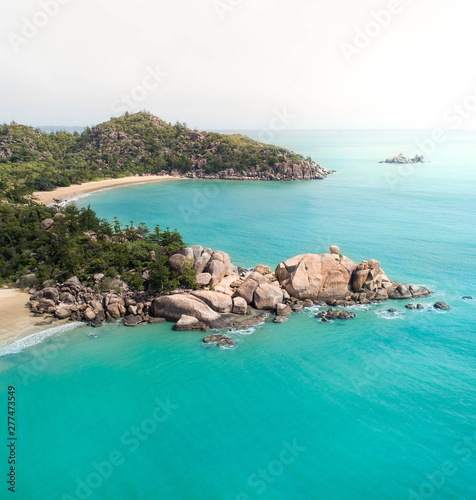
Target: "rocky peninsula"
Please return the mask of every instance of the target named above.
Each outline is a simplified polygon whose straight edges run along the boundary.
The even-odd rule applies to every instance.
[[[31,127],[14,123],[0,125],[0,176],[3,182],[0,186],[0,199],[23,203],[23,195],[71,187],[93,181],[116,180],[133,176],[163,176],[210,179],[283,181],[323,179],[333,171],[323,167],[309,157],[292,151],[285,147],[260,142],[239,133],[229,134],[194,130],[179,122],[173,125],[147,112],[141,112],[110,119],[91,128],[87,127],[81,134],[62,132],[48,134]]]
[[[61,284],[30,289],[31,295],[28,305],[33,312],[52,315],[59,319],[69,318],[74,321],[83,321],[97,328],[105,322],[114,323],[121,320],[128,326],[134,326],[144,323],[174,322],[176,331],[207,331],[211,329],[242,328],[261,322],[272,314],[276,323],[285,321],[286,317],[305,308],[315,305],[326,306],[348,306],[395,299],[409,299],[427,296],[432,292],[424,287],[390,280],[375,259],[356,263],[341,254],[338,246],[331,246],[329,253],[297,255],[280,263],[274,272],[266,265],[259,264],[252,271],[239,268],[232,264],[229,255],[225,252],[196,245],[181,250],[170,257],[169,267],[179,273],[192,267],[197,274],[196,281],[200,286],[200,290],[176,289],[169,293],[160,295],[149,291],[134,291],[118,277],[110,291],[99,293],[99,287],[83,286],[77,277],[73,277]],[[206,337],[209,343],[215,342],[229,348],[230,343],[220,335]],[[321,316],[329,319],[350,318],[353,314],[341,315],[331,311]],[[105,276],[98,274],[94,278],[98,286]]]

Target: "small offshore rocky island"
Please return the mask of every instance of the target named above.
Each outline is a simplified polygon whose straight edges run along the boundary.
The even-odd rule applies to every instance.
[[[422,155],[417,155],[416,154],[414,158],[409,158],[405,157],[401,152],[399,155],[395,156],[392,158],[388,158],[383,161],[378,162],[380,163],[401,164],[411,164],[424,163],[424,156]]]

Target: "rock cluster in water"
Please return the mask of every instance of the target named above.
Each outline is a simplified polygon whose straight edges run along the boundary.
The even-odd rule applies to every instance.
[[[387,158],[386,160],[379,162],[382,163],[403,164],[409,164],[424,163],[424,156],[422,155],[417,155],[416,154],[414,158],[408,158],[403,155],[404,154],[400,154],[391,158]]]
[[[104,321],[113,323],[121,319],[126,326],[135,326],[147,322],[153,324],[168,321],[175,321],[175,331],[207,331],[211,329],[244,328],[262,321],[272,313],[276,323],[284,322],[289,315],[314,305],[346,306],[379,302],[389,299],[410,299],[429,295],[431,291],[424,287],[391,281],[374,258],[359,264],[340,254],[338,246],[332,246],[327,254],[304,254],[293,257],[279,264],[274,273],[268,266],[260,264],[251,272],[238,268],[231,263],[229,255],[221,251],[216,251],[196,245],[182,250],[170,258],[170,266],[179,273],[190,265],[197,271],[197,280],[203,288],[199,290],[176,290],[166,295],[156,296],[149,292],[131,291],[125,283],[118,281],[114,290],[100,293],[93,288],[83,286],[77,277],[70,278],[66,282],[34,291],[28,304],[33,312],[50,314],[59,319],[68,319],[86,322],[92,326],[100,326]],[[355,313],[330,309],[319,315],[323,321],[353,318]],[[224,347],[226,343],[221,337],[216,343]],[[97,275],[96,281],[101,280],[102,275]]]

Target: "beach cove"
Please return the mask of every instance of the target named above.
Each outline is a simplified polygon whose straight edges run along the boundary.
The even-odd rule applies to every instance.
[[[38,191],[33,193],[33,197],[40,203],[47,205],[51,204],[55,200],[59,200],[62,202],[72,201],[78,198],[97,191],[122,186],[152,182],[181,179],[177,176],[165,175],[136,175],[114,179],[106,179],[82,183],[69,186],[56,188],[54,191]]]

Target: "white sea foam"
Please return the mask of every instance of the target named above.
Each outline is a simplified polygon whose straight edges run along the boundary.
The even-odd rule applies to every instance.
[[[225,334],[235,335],[233,334],[241,335],[250,335],[254,333],[258,327],[266,323],[263,321],[261,322],[256,324],[252,326],[250,326],[243,328],[236,327],[228,328],[222,332]]]
[[[379,315],[379,318],[390,320],[404,319],[405,315],[400,311],[390,312],[387,310],[381,310],[375,312],[378,317]]]
[[[20,339],[6,346],[0,348],[0,356],[18,353],[27,348],[38,344],[51,337],[57,334],[60,334],[71,331],[84,324],[80,322],[73,322],[42,330],[26,337]]]
[[[319,306],[315,305],[307,308],[305,308],[300,312],[304,312],[307,313],[309,317],[313,317],[319,312],[322,310],[328,309],[330,307],[328,306]]]

